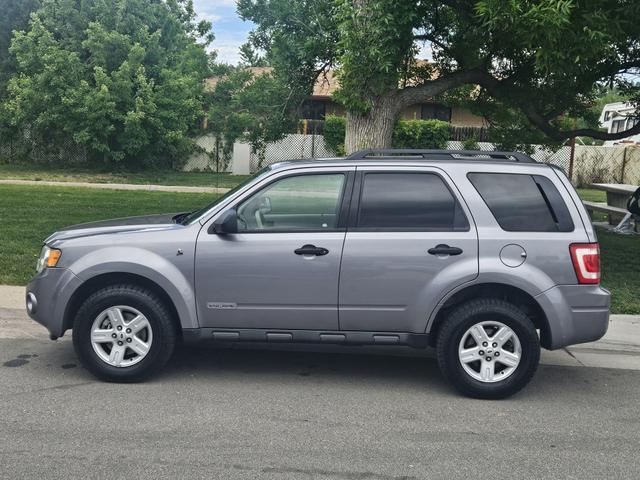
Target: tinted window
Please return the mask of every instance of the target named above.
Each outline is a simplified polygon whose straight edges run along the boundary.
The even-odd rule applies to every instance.
[[[484,173],[467,174],[469,179],[480,194],[503,230],[511,231],[523,231],[534,232],[573,231],[574,227],[568,210],[561,196],[551,181],[545,177],[541,176],[518,174]]]
[[[363,228],[404,228],[418,230],[447,231],[468,229],[468,223],[459,205],[441,178],[435,174],[423,173],[369,173],[364,176],[357,225]]]
[[[239,205],[237,209],[239,221],[238,225],[239,231],[292,230],[322,230],[335,229],[337,225],[338,206],[340,201],[345,180],[345,174],[313,174],[287,177],[272,183]]]

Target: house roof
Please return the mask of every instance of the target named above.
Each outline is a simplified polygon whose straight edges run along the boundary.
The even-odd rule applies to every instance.
[[[339,85],[338,81],[335,77],[333,70],[330,70],[319,76],[314,86],[312,94],[312,98],[328,98],[338,89]],[[243,70],[252,72],[254,77],[273,72],[273,67],[247,67]],[[223,76],[215,76],[205,79],[205,90],[209,91],[213,91],[218,83],[225,77]]]

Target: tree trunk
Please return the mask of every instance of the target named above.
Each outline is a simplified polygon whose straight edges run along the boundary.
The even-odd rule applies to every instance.
[[[372,148],[390,148],[392,143],[393,128],[399,112],[397,107],[393,101],[392,95],[374,103],[368,113],[364,114],[348,111],[346,118],[345,150],[347,155],[361,149]]]

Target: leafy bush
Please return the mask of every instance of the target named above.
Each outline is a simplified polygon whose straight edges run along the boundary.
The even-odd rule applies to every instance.
[[[449,138],[450,132],[450,126],[447,122],[436,120],[399,120],[394,127],[393,138],[393,148],[421,149],[444,149]],[[324,127],[324,138],[326,146],[338,155],[345,155],[345,150],[344,146],[346,127],[346,118],[331,115],[326,117]]]
[[[326,117],[324,125],[324,140],[327,148],[333,151],[336,155],[341,156],[345,155],[345,147],[344,147],[346,128],[346,118],[333,115],[330,115]]]
[[[393,146],[397,148],[436,149],[442,149],[446,148],[446,143],[449,138],[450,126],[447,122],[436,120],[400,120],[395,124],[393,135]]]
[[[479,145],[476,137],[474,136],[475,137],[468,138],[462,141],[463,149],[466,150],[480,150]]]

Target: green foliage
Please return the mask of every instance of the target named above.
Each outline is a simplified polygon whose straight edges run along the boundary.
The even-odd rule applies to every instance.
[[[203,47],[211,39],[209,22],[196,23],[191,0],[176,0],[169,2],[103,0],[99,2],[77,2],[73,0],[44,0],[42,6],[32,17],[28,31],[15,33],[10,49],[18,70],[9,81],[7,98],[0,109],[0,118],[15,138],[27,134],[32,142],[59,152],[71,141],[86,150],[88,158],[93,164],[132,168],[175,165],[194,147],[190,137],[203,114],[201,101],[203,79],[208,75],[210,60]]]
[[[419,20],[419,2],[399,2],[395,0],[372,0],[357,2],[350,0],[335,0],[335,4],[339,35],[336,47],[339,57],[338,77],[342,86],[335,96],[348,110],[364,113],[368,112],[374,100],[397,86],[407,68],[407,63],[415,54],[413,46],[413,30]]]
[[[344,146],[346,129],[346,118],[334,115],[326,116],[323,128],[325,145],[338,156],[345,156]]]
[[[393,133],[393,146],[397,148],[424,149],[442,149],[446,148],[446,143],[449,138],[450,130],[450,126],[447,122],[436,120],[401,120],[396,123]]]
[[[586,118],[604,83],[617,87],[633,101],[640,101],[640,86],[629,81],[629,77],[640,70],[640,46],[637,41],[640,21],[640,2],[601,0],[479,0],[464,2],[429,0],[418,2],[400,2],[391,0],[239,0],[238,9],[243,18],[253,21],[257,25],[249,41],[264,52],[270,63],[293,89],[309,93],[314,79],[328,68],[337,68],[341,87],[334,96],[352,114],[364,114],[386,107],[396,114],[405,104],[403,100],[419,103],[467,86],[466,93],[486,111],[499,136],[506,142],[513,133],[520,132],[522,140],[535,138],[544,143],[558,142],[571,135],[558,133],[558,117]],[[431,47],[433,61],[427,64],[416,61],[422,45]],[[435,77],[456,79],[438,83]]]
[[[464,151],[465,150],[479,150],[479,147],[478,142],[476,137],[472,137],[462,141]]]
[[[212,133],[222,140],[223,160],[228,161],[235,141],[239,139],[249,142],[254,150],[259,153],[264,150],[266,143],[279,140],[294,128],[295,120],[286,108],[286,103],[291,95],[290,89],[277,77],[269,73],[254,75],[250,69],[233,69],[217,83],[214,91],[207,94],[206,102],[208,107],[209,127]]]
[[[14,61],[11,57],[9,51],[12,35],[14,30],[20,31],[27,28],[30,14],[40,6],[40,0],[1,0],[0,5],[0,99],[4,96],[7,81],[15,71],[16,66]]]
[[[400,120],[395,123],[393,134],[393,147],[397,148],[418,149],[444,149],[449,138],[450,132],[450,126],[447,122],[436,120]],[[324,127],[324,137],[326,145],[337,154],[341,156],[345,154],[344,146],[346,129],[346,121],[344,117],[334,116],[326,116]]]

